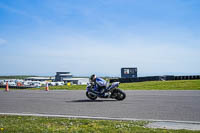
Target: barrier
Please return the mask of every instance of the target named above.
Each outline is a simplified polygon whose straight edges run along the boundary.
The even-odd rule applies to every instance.
[[[165,81],[170,80],[193,80],[200,79],[200,75],[195,75],[183,76],[179,76],[167,75],[165,76],[151,76],[145,77],[129,78],[116,78],[110,79],[110,83],[117,82],[126,83],[137,82],[152,81],[163,81],[167,80]]]

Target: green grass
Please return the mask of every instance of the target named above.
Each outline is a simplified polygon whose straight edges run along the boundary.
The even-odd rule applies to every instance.
[[[132,83],[128,83],[120,84],[120,88],[124,89],[125,90],[200,90],[200,80],[175,80],[173,81],[158,81],[144,82]]]
[[[176,80],[172,81],[149,81],[145,82],[127,83],[121,83],[119,87],[120,88],[124,90],[200,90],[200,80]],[[52,90],[82,90],[86,89],[86,85],[76,85],[68,86],[64,85],[66,86],[50,86],[49,89]],[[43,90],[46,88],[44,87],[40,88],[31,88],[31,90]],[[0,88],[3,89],[5,88]]]
[[[146,123],[148,122],[140,121],[120,121],[100,120],[78,119],[59,118],[51,117],[44,117],[22,116],[10,116],[0,115],[0,133],[199,133],[200,131],[177,130],[157,129],[145,128]]]

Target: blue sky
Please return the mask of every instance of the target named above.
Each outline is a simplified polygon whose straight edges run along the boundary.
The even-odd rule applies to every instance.
[[[100,76],[120,76],[120,71],[121,67],[138,67],[138,76],[176,74],[174,75],[194,74],[200,74],[200,63],[199,59],[200,55],[200,0],[0,0],[0,48],[1,52],[0,75],[54,75],[58,71],[69,71],[78,76],[87,76],[94,73]]]

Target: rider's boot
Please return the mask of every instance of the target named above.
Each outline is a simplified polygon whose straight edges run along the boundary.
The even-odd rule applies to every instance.
[[[101,95],[103,95],[105,90],[103,89],[101,89],[100,92]]]

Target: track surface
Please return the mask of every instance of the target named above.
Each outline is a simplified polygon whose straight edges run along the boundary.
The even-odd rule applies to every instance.
[[[8,92],[1,90],[0,93],[0,113],[24,113],[45,114],[62,115],[85,116],[99,117],[120,118],[148,119],[168,120],[187,121],[200,121],[200,91],[125,91],[128,97],[123,101],[118,101],[111,99],[99,99],[95,102],[91,102],[85,95],[85,91],[51,91],[25,90],[12,90]]]

